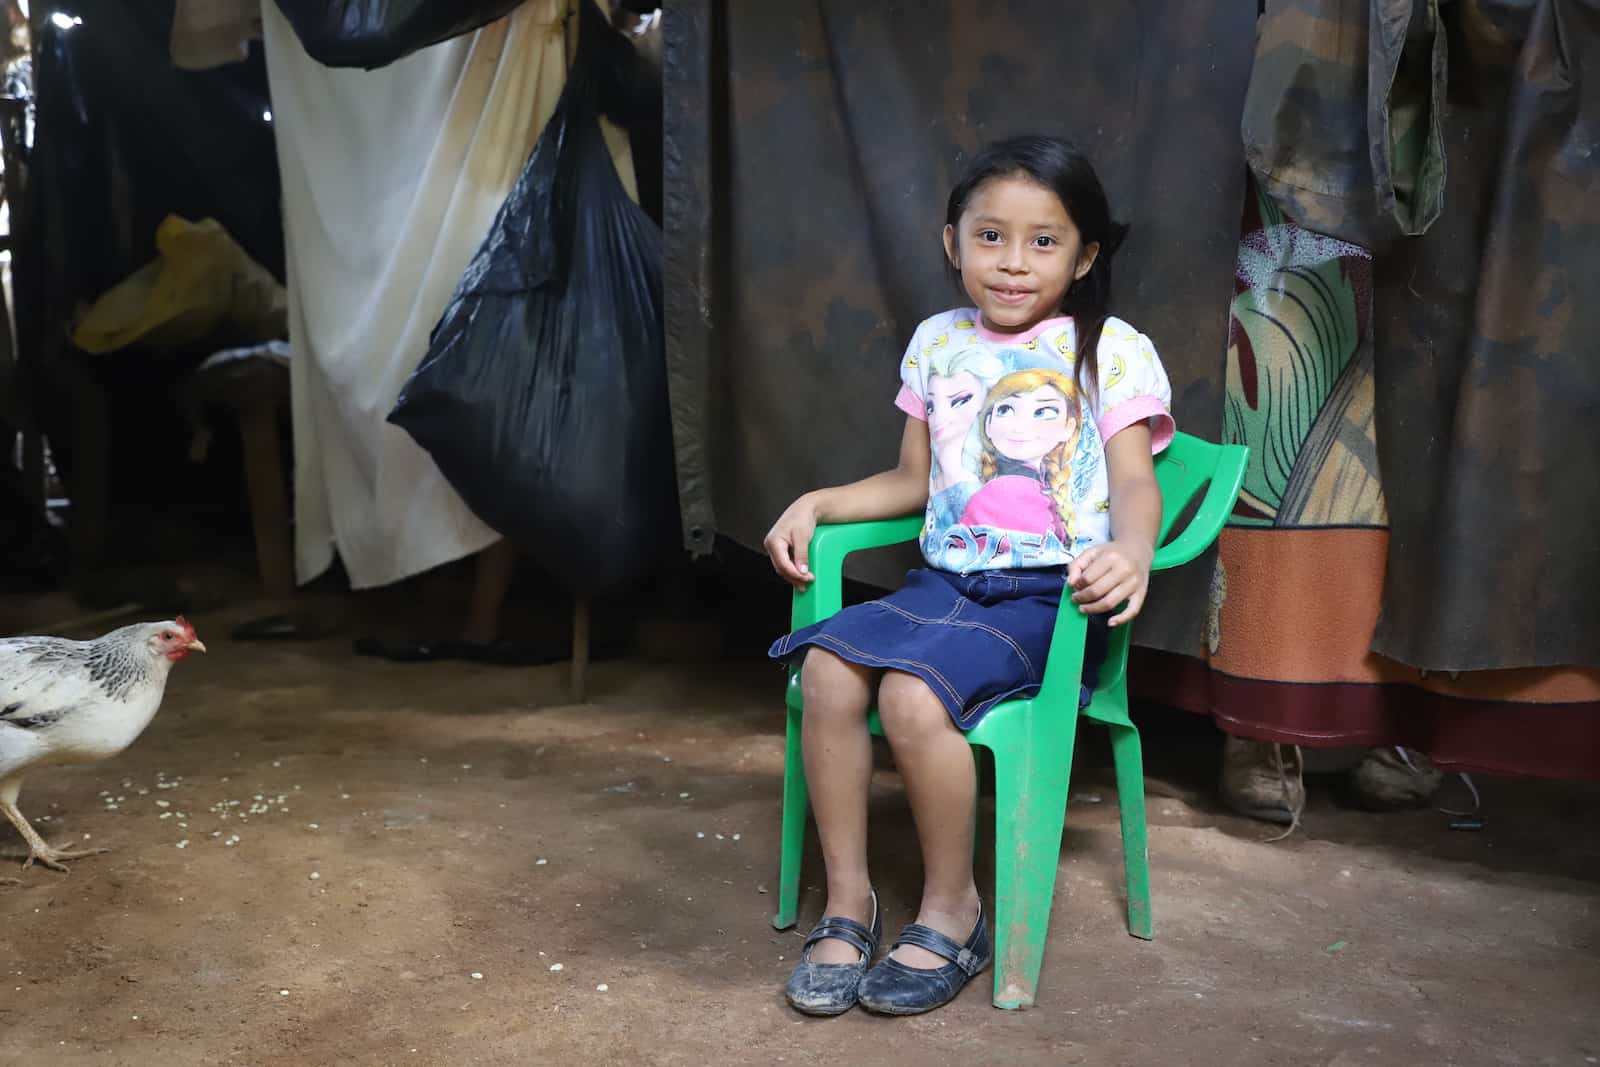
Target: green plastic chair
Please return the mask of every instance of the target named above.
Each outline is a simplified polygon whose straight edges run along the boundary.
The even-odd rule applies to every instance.
[[[1078,719],[1087,718],[1110,727],[1120,808],[1130,934],[1146,940],[1153,938],[1141,745],[1128,713],[1126,674],[1131,624],[1113,630],[1092,702],[1077,714],[1087,621],[1064,596],[1040,692],[1034,698],[997,704],[966,736],[970,744],[990,749],[995,764],[995,966],[993,1004],[1010,1010],[1034,1004],[1054,892]],[[1195,559],[1213,543],[1231,512],[1245,474],[1248,451],[1243,445],[1220,446],[1180,433],[1154,463],[1163,498],[1161,535],[1152,570],[1170,569]],[[917,539],[925,519],[914,517],[818,528],[811,544],[810,565],[816,580],[793,597],[792,624],[796,630],[831,616],[842,607],[842,565],[848,553]],[[785,930],[797,921],[801,861],[809,801],[801,750],[802,694],[799,668],[790,670],[778,907],[772,925]],[[1174,523],[1204,488],[1197,512],[1181,533],[1169,540]],[[883,735],[876,708],[868,716],[871,733]]]

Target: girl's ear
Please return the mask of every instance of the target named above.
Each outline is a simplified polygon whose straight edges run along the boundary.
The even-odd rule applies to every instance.
[[[1078,264],[1074,276],[1074,281],[1083,279],[1093,267],[1101,248],[1100,242],[1091,242],[1080,251]]]
[[[943,241],[947,257],[953,268],[959,272],[960,267],[954,227],[948,224],[943,228]]]

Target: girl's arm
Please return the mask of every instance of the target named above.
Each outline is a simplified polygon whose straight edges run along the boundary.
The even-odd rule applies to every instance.
[[[1099,614],[1111,611],[1126,600],[1127,608],[1109,621],[1113,628],[1138,616],[1147,594],[1149,575],[1160,527],[1162,501],[1151,454],[1151,432],[1147,423],[1137,423],[1120,431],[1106,443],[1112,541],[1089,548],[1073,560],[1068,569],[1068,585],[1075,590],[1071,598],[1084,613]]]
[[[809,543],[818,525],[877,520],[915,514],[927,505],[931,462],[930,441],[926,423],[908,415],[902,438],[898,465],[893,468],[846,485],[818,490],[799,497],[779,518],[763,542],[776,571],[795,588],[803,590],[813,579],[808,563]]]

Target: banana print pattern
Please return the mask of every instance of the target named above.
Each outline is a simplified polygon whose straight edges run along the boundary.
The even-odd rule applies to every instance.
[[[1109,361],[1109,368],[1103,388],[1109,390],[1120,384],[1126,376],[1127,368],[1125,359],[1120,355],[1111,355]]]

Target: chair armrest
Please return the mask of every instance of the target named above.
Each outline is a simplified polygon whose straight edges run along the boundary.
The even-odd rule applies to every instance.
[[[1063,701],[1073,715],[1077,713],[1082,677],[1083,656],[1085,649],[1088,620],[1071,599],[1072,591],[1071,586],[1064,586],[1041,684],[1040,699],[1050,706]]]
[[[842,603],[842,569],[845,557],[853,552],[915,540],[921,535],[925,519],[921,514],[893,519],[817,527],[810,546],[809,563],[814,579],[804,592],[796,591],[793,598],[792,629],[799,629],[823,620],[840,610]]]
[[[1205,551],[1217,538],[1231,513],[1244,479],[1248,452],[1243,446],[1225,446],[1222,450],[1224,454],[1218,464],[1197,512],[1179,536],[1155,552],[1151,567],[1152,571],[1173,568],[1192,561]]]

